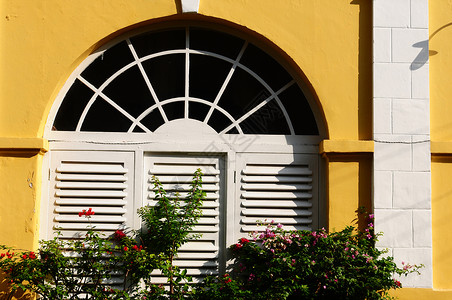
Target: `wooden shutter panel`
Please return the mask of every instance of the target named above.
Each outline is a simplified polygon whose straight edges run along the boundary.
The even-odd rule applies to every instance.
[[[204,174],[203,179],[203,189],[206,193],[206,198],[203,203],[202,210],[202,216],[199,221],[193,232],[202,234],[201,238],[197,240],[189,241],[180,248],[174,264],[186,269],[188,275],[193,276],[193,281],[198,282],[204,276],[210,274],[217,274],[219,266],[220,246],[220,184],[221,186],[220,162],[219,158],[211,157],[183,157],[161,156],[152,155],[144,159],[148,175],[146,187],[146,191],[147,197],[145,205],[154,205],[157,203],[154,199],[155,195],[153,191],[152,176],[154,175],[158,177],[166,191],[168,196],[172,197],[177,190],[180,194],[180,199],[185,198],[189,189],[193,174],[197,168],[200,168]],[[166,283],[167,279],[163,277],[156,271],[152,280],[156,283]]]
[[[259,222],[268,222],[280,223],[288,230],[312,230],[313,222],[317,222],[316,172],[317,166],[317,159],[306,155],[278,154],[279,155],[264,154],[248,155],[243,154],[239,166],[240,180],[239,196],[240,194],[239,229],[242,235],[257,231],[264,231],[264,226],[258,226]]]
[[[132,224],[133,192],[132,188],[133,162],[133,153],[121,152],[91,151],[53,151],[52,155],[51,172],[50,177],[53,215],[52,230],[59,230],[64,238],[76,238],[84,235],[89,224],[88,219],[77,215],[84,209],[92,208],[95,213],[90,220],[95,230],[101,231],[107,236],[111,235],[116,229],[124,229]]]

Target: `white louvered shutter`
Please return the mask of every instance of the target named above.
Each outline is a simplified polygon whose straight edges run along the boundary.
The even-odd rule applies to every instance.
[[[258,226],[259,222],[270,222],[274,221],[275,225],[279,223],[283,225],[285,230],[309,230],[316,227],[318,219],[317,212],[317,157],[308,155],[280,154],[240,154],[237,173],[239,178],[237,186],[240,204],[236,212],[240,221],[236,230],[237,237],[246,236],[255,231],[263,231],[266,227]]]
[[[220,215],[221,195],[220,188],[222,184],[222,175],[220,171],[221,167],[221,159],[217,157],[191,157],[163,156],[154,155],[145,157],[145,168],[147,174],[145,195],[147,195],[144,205],[154,205],[157,203],[154,199],[155,195],[153,190],[152,177],[154,175],[158,177],[166,191],[168,196],[172,197],[177,190],[180,194],[180,199],[184,199],[190,187],[193,175],[196,169],[200,168],[204,174],[203,179],[203,185],[202,189],[206,192],[206,198],[203,203],[202,210],[202,216],[199,221],[193,232],[202,234],[201,238],[197,240],[189,241],[180,248],[174,264],[186,269],[188,275],[193,276],[193,281],[198,282],[204,276],[210,274],[217,274],[219,270],[221,241],[220,226]],[[156,283],[166,283],[166,278],[159,276],[158,272],[154,272],[152,281]]]
[[[88,219],[84,217],[79,217],[79,213],[84,209],[92,208],[95,213],[90,220],[93,227],[109,237],[116,229],[125,229],[132,224],[133,212],[133,153],[123,152],[91,151],[53,151],[51,159],[50,186],[51,190],[51,209],[54,218],[50,221],[53,230],[59,230],[64,238],[72,238],[83,237],[89,225]]]

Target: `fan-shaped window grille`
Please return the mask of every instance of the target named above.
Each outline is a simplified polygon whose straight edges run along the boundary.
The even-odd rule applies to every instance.
[[[266,134],[289,135],[318,135],[318,129],[312,111],[304,94],[292,76],[273,58],[250,42],[221,32],[193,27],[183,27],[147,33],[127,38],[104,51],[100,51],[97,57],[87,67],[80,71],[65,94],[54,120],[52,131],[152,133],[164,124],[177,119],[191,119],[206,124],[220,134]]]

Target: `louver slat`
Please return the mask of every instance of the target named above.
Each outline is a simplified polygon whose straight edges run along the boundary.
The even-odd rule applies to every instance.
[[[151,158],[156,161],[149,163],[149,174],[147,191],[148,199],[147,205],[156,205],[157,201],[153,200],[154,196],[152,180],[152,175],[157,176],[162,183],[168,197],[175,198],[175,192],[179,193],[180,199],[184,199],[190,190],[190,185],[193,174],[197,168],[201,168],[203,174],[203,189],[206,193],[206,198],[203,203],[202,212],[202,216],[197,225],[193,228],[193,233],[202,234],[200,239],[188,242],[180,248],[174,264],[186,269],[188,275],[193,276],[193,282],[199,282],[205,275],[212,274],[218,274],[219,262],[218,263],[219,251],[219,238],[220,230],[219,226],[220,208],[220,171],[218,163],[218,159],[212,159],[194,158],[188,159],[184,162],[171,160],[172,157],[163,157],[159,158]],[[152,281],[156,283],[166,283],[166,279],[159,272],[155,272],[152,277]]]
[[[264,231],[264,227],[256,225],[262,222],[271,222],[283,224],[287,230],[309,230],[312,222],[312,172],[307,165],[287,164],[275,165],[260,163],[262,164],[246,164],[242,171],[241,184],[241,228],[242,232]]]
[[[129,213],[127,207],[130,197],[129,187],[128,170],[131,166],[130,153],[78,153],[77,156],[63,152],[59,161],[55,162],[54,185],[54,210],[53,227],[61,232],[63,238],[73,238],[82,237],[91,224],[95,230],[100,231],[107,236],[111,235],[115,230],[125,227]],[[90,207],[95,213],[89,220],[83,216],[79,218],[79,212]]]

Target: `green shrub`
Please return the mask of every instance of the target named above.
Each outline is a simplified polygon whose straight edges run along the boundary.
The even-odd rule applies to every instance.
[[[406,265],[401,269],[397,267],[392,257],[385,256],[385,252],[375,248],[376,237],[373,226],[373,215],[369,215],[367,228],[362,232],[357,232],[353,227],[349,227],[339,232],[327,233],[324,229],[317,231],[286,231],[279,225],[270,224],[265,227],[265,231],[260,233],[254,232],[254,241],[243,238],[229,248],[235,260],[234,268],[232,273],[233,279],[226,281],[220,277],[207,279],[204,284],[197,288],[195,294],[198,299],[221,297],[223,292],[227,291],[229,299],[389,299],[388,290],[402,287],[401,283],[394,278],[394,274],[403,275],[413,272],[417,272],[421,266],[414,266]]]

